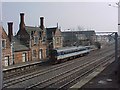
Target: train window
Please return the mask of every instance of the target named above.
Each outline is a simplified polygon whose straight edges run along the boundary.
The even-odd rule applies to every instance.
[[[60,52],[58,52],[57,55],[58,57],[60,54]]]

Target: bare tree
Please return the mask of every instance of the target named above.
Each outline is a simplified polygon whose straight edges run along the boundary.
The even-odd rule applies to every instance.
[[[85,28],[83,26],[79,26],[76,28],[80,31],[84,31]]]

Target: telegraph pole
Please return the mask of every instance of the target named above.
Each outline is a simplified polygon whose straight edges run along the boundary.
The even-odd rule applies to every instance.
[[[118,62],[118,49],[117,51],[118,47],[118,35],[116,31],[115,33],[115,61]]]
[[[119,1],[117,4],[118,6],[118,34],[120,37],[120,0]]]

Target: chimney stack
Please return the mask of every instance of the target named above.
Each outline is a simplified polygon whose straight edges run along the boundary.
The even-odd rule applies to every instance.
[[[40,17],[40,27],[43,31],[44,27],[44,17]]]
[[[8,36],[11,43],[13,36],[13,22],[8,22]]]
[[[19,28],[20,30],[24,30],[25,28],[24,17],[24,13],[20,13],[20,24]]]

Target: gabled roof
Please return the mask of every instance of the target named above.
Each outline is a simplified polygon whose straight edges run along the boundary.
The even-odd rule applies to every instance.
[[[53,27],[49,28],[46,28],[47,32],[53,32],[55,35],[55,33],[58,28],[59,27]]]
[[[1,29],[2,33],[2,39],[4,34],[5,34],[8,39],[8,36],[6,32],[2,26],[2,31]]]
[[[52,34],[56,34],[55,33],[58,28],[59,27],[52,27],[50,28],[46,28],[47,39],[52,39],[53,35],[52,37]]]
[[[28,51],[29,49],[29,48],[22,44],[20,42],[16,37],[13,37],[13,47],[15,52],[24,51]]]
[[[42,31],[42,29],[38,27],[26,26],[25,25],[25,29],[29,35],[31,32],[31,31],[35,31],[33,32],[38,31]]]

